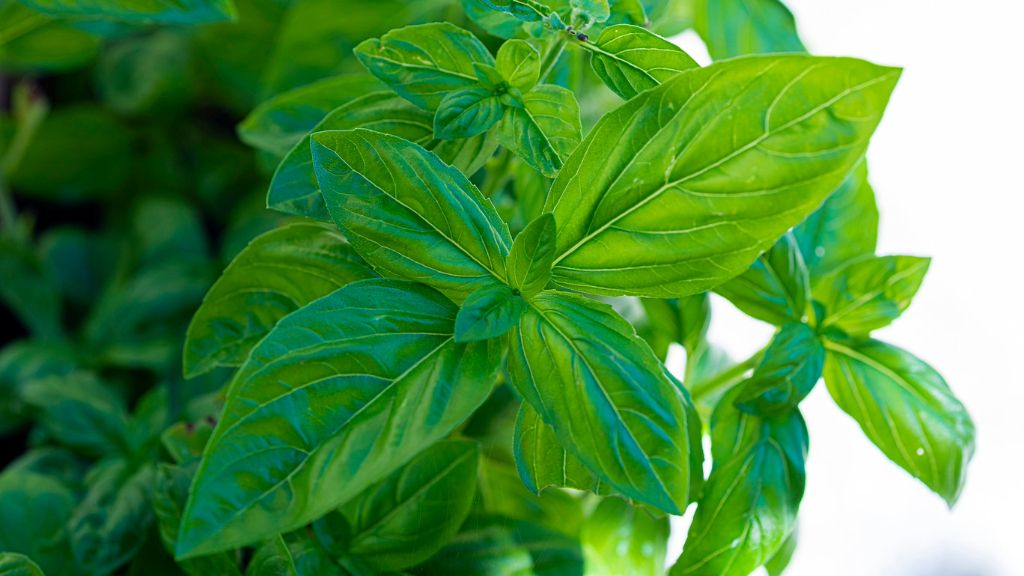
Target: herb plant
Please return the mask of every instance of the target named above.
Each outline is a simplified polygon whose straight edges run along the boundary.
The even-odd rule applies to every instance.
[[[789,11],[776,0],[444,0],[183,2],[0,0],[0,65],[19,81],[1,125],[1,296],[31,336],[0,351],[0,432],[28,434],[30,450],[0,473],[0,574],[226,574],[627,574],[746,575],[761,567],[780,575],[794,553],[810,438],[799,405],[819,381],[883,453],[953,506],[962,490],[974,443],[973,422],[938,372],[913,354],[870,337],[906,310],[928,271],[929,258],[875,255],[878,215],[864,157],[901,70],[859,60],[807,55]],[[708,342],[711,291],[777,330],[761,351],[736,363]],[[30,215],[35,202],[98,205],[109,234],[68,227],[37,234]],[[94,76],[98,102],[48,103],[31,75],[44,73],[70,84],[83,66]],[[697,506],[680,559],[666,566],[669,518]],[[716,62],[702,67],[667,37],[692,27]],[[81,147],[86,161],[52,171],[54,155]],[[670,346],[686,350],[685,371],[671,372],[665,363]],[[251,151],[222,134],[223,119],[243,115],[236,133]],[[245,188],[256,190],[273,213],[252,209]],[[212,254],[210,229],[223,248]]]

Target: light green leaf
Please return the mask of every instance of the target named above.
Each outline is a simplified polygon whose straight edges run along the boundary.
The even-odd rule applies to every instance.
[[[469,342],[480,341],[498,337],[506,333],[518,322],[526,307],[526,302],[508,286],[502,284],[481,287],[469,295],[462,305],[457,315],[455,327],[455,342]]]
[[[500,517],[515,520],[523,520],[577,540],[584,520],[584,499],[572,492],[563,490],[547,490],[540,494],[533,494],[523,483],[513,464],[493,458],[481,457],[478,476],[477,500],[471,513],[470,523],[482,516]]]
[[[279,94],[260,104],[238,125],[238,135],[242,141],[256,148],[280,155],[284,155],[324,118],[331,111],[347,103],[383,88],[382,84],[373,77],[365,74],[344,74],[323,79]]]
[[[853,336],[863,336],[876,329],[887,325],[902,314],[910,305],[930,266],[930,258],[906,256],[884,256],[858,259],[834,271],[815,285],[815,298],[825,306],[826,314],[823,323],[824,327],[836,327]]]
[[[184,373],[189,379],[220,366],[237,366],[243,363],[249,352],[272,328],[281,318],[310,302],[352,282],[377,276],[370,267],[355,253],[341,234],[332,227],[314,223],[296,223],[267,233],[252,241],[231,263],[207,294],[190,324],[184,347]]]
[[[510,107],[498,127],[497,136],[502,145],[512,151],[545,176],[552,177],[556,175],[566,159],[579,144],[582,131],[578,104],[572,92],[557,85],[543,84],[523,96],[522,107]]]
[[[389,134],[361,130],[318,132],[313,136],[313,154],[317,175],[330,213],[358,253],[382,274],[402,277],[430,285],[458,303],[479,288],[505,279],[505,260],[512,242],[509,231],[490,203],[460,171],[445,164],[435,155],[415,144]]]
[[[617,498],[608,498],[601,501],[584,524],[581,537],[588,576],[664,576],[669,532],[669,517],[653,517],[646,511],[636,508]]]
[[[40,567],[28,557],[19,553],[0,552],[0,576],[45,576]]]
[[[782,576],[792,559],[797,547],[798,537],[798,529],[794,529],[786,539],[780,548],[765,565],[766,570],[769,576]]]
[[[487,343],[463,345],[453,342],[456,307],[440,293],[418,284],[394,280],[364,280],[349,285],[285,317],[251,353],[229,387],[224,412],[204,454],[183,519],[177,546],[177,557],[188,558],[241,546],[302,526],[352,498],[449,433],[485,401],[493,385],[503,352],[498,345]]]
[[[57,442],[86,455],[95,456],[127,452],[127,414],[122,399],[108,387],[89,373],[78,372],[64,376],[55,376],[34,380],[23,385],[21,391],[24,402],[39,412],[38,421]]]
[[[423,562],[444,546],[456,533],[468,514],[475,494],[478,456],[478,448],[474,443],[462,441],[446,441],[425,450],[407,464],[340,508],[352,529],[347,551],[380,572],[401,570]]]
[[[551,188],[545,208],[555,214],[559,233],[553,280],[565,287],[596,294],[676,297],[704,291],[742,272],[787,230],[812,212],[840,183],[863,154],[900,72],[858,60],[795,56],[747,57],[683,72],[657,88],[642,93],[602,119],[566,163]],[[756,173],[758,178],[738,177]]]
[[[589,23],[602,23],[608,20],[610,12],[609,0],[570,0],[571,6],[585,17]]]
[[[671,42],[640,26],[623,24],[606,27],[594,43],[579,44],[592,52],[591,64],[595,72],[604,83],[623,99],[629,100],[641,92],[659,85],[682,71],[698,67],[697,63],[683,50]]]
[[[763,254],[742,274],[718,286],[715,291],[727,299],[748,316],[779,326],[792,322],[801,322],[806,320],[809,314],[810,294],[810,280],[797,241],[791,233],[787,233],[767,251]]]
[[[493,9],[510,15],[524,22],[539,22],[549,16],[552,12],[551,8],[544,2],[536,0],[479,0],[484,4]]]
[[[100,46],[100,39],[78,29],[33,10],[16,0],[0,0],[0,70],[17,72],[22,71],[61,71],[80,66],[92,60]]]
[[[956,398],[940,374],[928,364],[902,349],[874,340],[849,344],[828,341],[824,377],[827,387],[838,405],[858,422],[865,434],[889,458],[946,500],[951,507],[960,495],[966,476],[966,469],[974,451],[974,425],[964,406]]]
[[[549,214],[542,214],[523,229],[515,238],[509,256],[507,265],[510,285],[521,292],[525,298],[529,298],[544,289],[549,282],[551,265],[554,257],[556,234],[555,219]]]
[[[26,555],[31,558],[49,575],[74,574],[75,566],[67,540],[66,525],[75,505],[75,496],[70,489],[52,477],[27,470],[6,470],[0,477],[0,550]]]
[[[769,560],[777,551],[794,528],[805,485],[805,463],[808,447],[807,429],[797,409],[780,417],[764,418],[743,413],[733,406],[734,392],[721,401],[711,421],[713,459],[714,465],[690,528],[682,555],[669,573],[673,576],[717,576],[725,574],[748,574]]]
[[[714,60],[754,54],[788,52],[805,52],[804,47],[797,32],[793,16],[780,0],[697,0],[695,4],[694,27],[707,46],[710,54]]]
[[[237,14],[231,0],[27,0],[23,0],[26,5],[44,14],[57,17],[92,19],[108,19],[137,24],[161,23],[166,24],[198,24],[236,19]]]
[[[524,40],[509,40],[500,47],[497,56],[497,69],[510,85],[526,93],[533,89],[540,80],[540,54],[534,46]]]
[[[27,243],[3,233],[0,237],[0,276],[3,280],[0,284],[0,302],[8,307],[34,336],[44,339],[57,339],[63,331],[61,324],[61,298],[56,284],[46,269],[35,249]]]
[[[873,189],[868,181],[867,163],[862,160],[836,191],[832,193],[823,205],[793,230],[812,280],[820,279],[828,272],[861,256],[873,254],[876,248],[879,216]]]
[[[671,381],[648,346],[636,336],[634,329],[608,306],[578,296],[555,292],[545,292],[534,296],[511,339],[510,380],[546,423],[553,427],[562,446],[570,450],[600,480],[627,497],[671,513],[681,513],[688,502],[691,451],[686,400],[681,389]]]
[[[509,13],[493,8],[488,0],[461,0],[461,5],[468,19],[488,33],[499,38],[507,39],[524,37],[528,34],[524,29],[524,22]]]
[[[795,408],[811,391],[821,376],[825,357],[825,349],[817,334],[808,324],[792,323],[783,326],[770,343],[762,360],[748,381],[744,383],[737,399],[737,407],[749,413],[762,416],[773,416]]]
[[[601,483],[574,455],[563,448],[552,427],[544,423],[537,411],[527,403],[522,403],[515,424],[514,449],[516,467],[524,485],[535,494],[541,494],[547,487],[565,487],[591,491],[597,494],[603,494],[608,492]]]
[[[439,22],[406,27],[391,31],[379,39],[366,40],[355,48],[355,54],[368,70],[404,98],[423,109],[436,110],[446,94],[456,90],[474,86],[477,82],[473,67],[474,63],[495,65],[494,59],[483,44],[469,32],[447,22]]]
[[[501,120],[504,110],[499,98],[486,88],[477,86],[452,92],[441,101],[434,118],[433,133],[436,138],[444,140],[467,138],[481,134],[487,131]]]

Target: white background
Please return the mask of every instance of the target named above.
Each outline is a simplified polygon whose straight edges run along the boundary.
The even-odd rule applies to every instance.
[[[1015,0],[787,0],[809,50],[820,55],[852,55],[905,70],[869,152],[870,173],[882,214],[879,253],[933,256],[931,270],[911,309],[892,326],[876,333],[880,338],[909,349],[939,369],[972,414],[977,428],[977,449],[962,499],[952,511],[935,495],[890,462],[864,438],[857,425],[834,405],[822,384],[803,405],[811,437],[807,488],[801,511],[799,549],[788,574],[792,576],[1024,576],[1024,358],[1024,54],[1024,5]],[[772,330],[740,315],[725,302],[716,302],[711,338],[741,359],[765,343]],[[704,64],[707,56],[698,39],[687,34],[678,42]],[[673,532],[674,554],[681,548],[683,520]]]

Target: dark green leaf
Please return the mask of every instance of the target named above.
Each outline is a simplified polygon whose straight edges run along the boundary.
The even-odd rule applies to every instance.
[[[742,274],[717,287],[715,291],[726,298],[747,315],[778,326],[791,322],[803,322],[809,317],[810,281],[797,241],[791,233],[787,233],[767,251],[763,254]]]
[[[39,412],[39,422],[57,442],[86,455],[95,456],[127,452],[127,416],[122,399],[92,375],[79,372],[65,376],[55,376],[34,380],[25,384],[20,391],[25,402]]]
[[[440,22],[407,27],[394,30],[380,38],[367,40],[356,47],[355,54],[369,71],[400,95],[419,107],[429,110],[436,110],[447,93],[460,89],[474,86],[477,82],[473,67],[474,63],[494,65],[495,61],[484,45],[472,34],[448,22]]]
[[[38,565],[29,558],[21,554],[5,552],[0,552],[0,576],[46,576]]]
[[[346,572],[332,560],[324,550],[308,539],[299,539],[289,542],[283,537],[277,535],[258,549],[246,571],[246,576],[348,576]]]
[[[498,337],[506,333],[518,322],[526,307],[526,302],[508,286],[501,284],[484,286],[471,293],[463,303],[456,318],[455,342],[469,342],[480,341]]]
[[[100,40],[83,31],[35,11],[15,0],[0,0],[0,71],[59,71],[83,65],[94,57],[100,45]]]
[[[257,238],[238,255],[207,294],[191,322],[184,348],[184,373],[190,378],[209,371],[218,366],[239,366],[245,359],[249,352],[281,318],[306,304],[351,282],[377,276],[356,254],[338,230],[316,223],[296,223],[270,232]]]
[[[10,343],[0,351],[0,436],[20,426],[26,415],[22,392],[23,387],[36,380],[54,376],[63,376],[69,374],[79,368],[80,360],[73,348],[67,346],[31,341]]]
[[[798,56],[745,57],[681,73],[657,88],[642,93],[602,119],[566,163],[552,187],[544,210],[555,213],[559,234],[553,279],[564,287],[605,295],[680,296],[703,291],[740,273],[787,230],[816,209],[861,158],[900,72],[853,59]],[[755,179],[736,178],[735,174],[759,174]]]
[[[524,297],[528,298],[544,289],[549,282],[551,265],[554,257],[556,234],[555,219],[549,214],[543,214],[528,225],[516,236],[509,255],[507,267],[511,286],[519,290]]]
[[[636,336],[634,329],[609,307],[578,296],[555,292],[544,292],[533,297],[511,339],[510,376],[517,389],[555,431],[562,446],[570,450],[595,476],[623,495],[671,513],[681,513],[687,503],[691,471],[688,464],[691,451],[685,399],[681,390],[671,381],[648,346]]]
[[[155,23],[176,24],[194,24],[230,20],[236,18],[236,12],[231,0],[32,0],[24,0],[25,4],[42,13],[57,17],[70,17],[92,19],[110,19],[139,24]]]
[[[0,235],[0,287],[0,301],[16,314],[34,336],[45,339],[55,339],[61,335],[61,302],[59,290],[56,284],[33,247],[22,241],[6,235]]]
[[[603,500],[591,514],[584,525],[581,538],[588,575],[613,576],[627,575],[640,576],[663,576],[665,572],[665,562],[669,533],[669,519],[665,517],[656,518],[618,498],[608,498]]]
[[[509,149],[547,177],[555,177],[565,160],[580,143],[581,135],[581,125],[578,104],[572,92],[559,86],[544,83],[523,96],[522,106],[509,108],[498,127],[498,138],[502,145]]]
[[[785,52],[801,52],[806,51],[797,33],[793,16],[780,0],[697,0],[695,4],[694,27],[703,39],[713,59],[718,60],[744,55]]]
[[[487,343],[461,345],[452,341],[456,307],[439,293],[421,285],[394,280],[358,281],[310,304],[281,320],[252,352],[229,387],[227,403],[215,433],[208,444],[183,518],[177,551],[178,557],[192,557],[248,544],[302,526],[348,500],[451,432],[485,401],[490,392],[502,354],[501,347]]]
[[[116,242],[112,236],[88,232],[77,228],[58,227],[50,229],[40,238],[39,247],[41,257],[50,277],[54,279],[64,299],[81,306],[88,305],[98,299],[104,287],[113,275],[116,264]]]
[[[920,480],[952,506],[960,495],[966,476],[966,469],[974,451],[974,425],[964,406],[957,400],[942,377],[931,366],[902,349],[874,340],[846,345],[828,341],[824,375],[827,387],[838,405],[858,422],[865,434],[891,460]]]
[[[76,502],[73,493],[56,479],[29,470],[9,470],[0,475],[0,550],[23,554],[31,558],[49,575],[74,574],[75,566],[68,544],[65,526]]]
[[[186,34],[171,30],[163,30],[149,35],[126,39],[104,51],[97,66],[97,88],[104,103],[118,112],[129,114],[152,113],[157,115],[170,114],[179,109],[196,85],[190,60],[190,37]]]
[[[474,443],[462,441],[446,441],[425,450],[407,464],[364,492],[341,508],[351,527],[348,551],[375,569],[382,571],[400,570],[421,563],[442,548],[455,534],[468,514],[475,492],[478,456],[478,449]]]
[[[443,140],[449,140],[472,137],[487,131],[501,120],[504,110],[499,98],[487,88],[476,86],[452,92],[441,101],[434,118],[433,133],[436,138]]]
[[[821,376],[824,363],[825,349],[816,332],[806,324],[793,323],[783,326],[770,343],[761,362],[744,385],[737,399],[737,405],[740,409],[756,415],[773,416],[794,408],[809,394]]]
[[[697,63],[684,51],[671,42],[640,26],[622,24],[607,27],[594,43],[580,44],[592,52],[591,64],[595,72],[607,86],[624,99],[629,100],[641,92],[659,85],[682,71],[698,67]]]
[[[505,279],[505,260],[512,242],[508,229],[491,204],[461,172],[445,164],[435,155],[415,144],[390,135],[360,129],[349,131],[320,132],[313,136],[313,154],[317,174],[329,211],[357,252],[382,274],[398,276],[428,284],[458,303],[480,287]]]
[[[521,40],[510,40],[502,44],[497,55],[497,69],[509,85],[525,93],[533,89],[540,80],[540,53],[528,42]]]
[[[887,325],[902,314],[910,305],[930,266],[930,258],[903,256],[887,256],[883,257],[869,257],[856,260],[828,275],[815,285],[815,298],[824,305],[826,313],[823,325],[827,327],[836,327],[851,335],[860,336]]]

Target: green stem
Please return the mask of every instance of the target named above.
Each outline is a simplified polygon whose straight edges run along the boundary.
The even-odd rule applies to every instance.
[[[710,378],[695,383],[688,387],[693,398],[694,402],[712,395],[729,386],[742,377],[746,372],[755,368],[761,361],[767,348],[765,347],[755,353],[750,357]]]
[[[3,155],[0,159],[0,231],[13,232],[16,225],[17,216],[14,203],[8,185],[8,179],[17,167],[40,125],[48,112],[48,102],[31,86],[22,84],[15,87],[13,95],[13,109],[17,124],[15,133]]]
[[[544,83],[548,76],[553,70],[559,59],[564,51],[567,42],[564,33],[558,33],[553,43],[548,46],[542,59],[541,63],[540,82]]]

